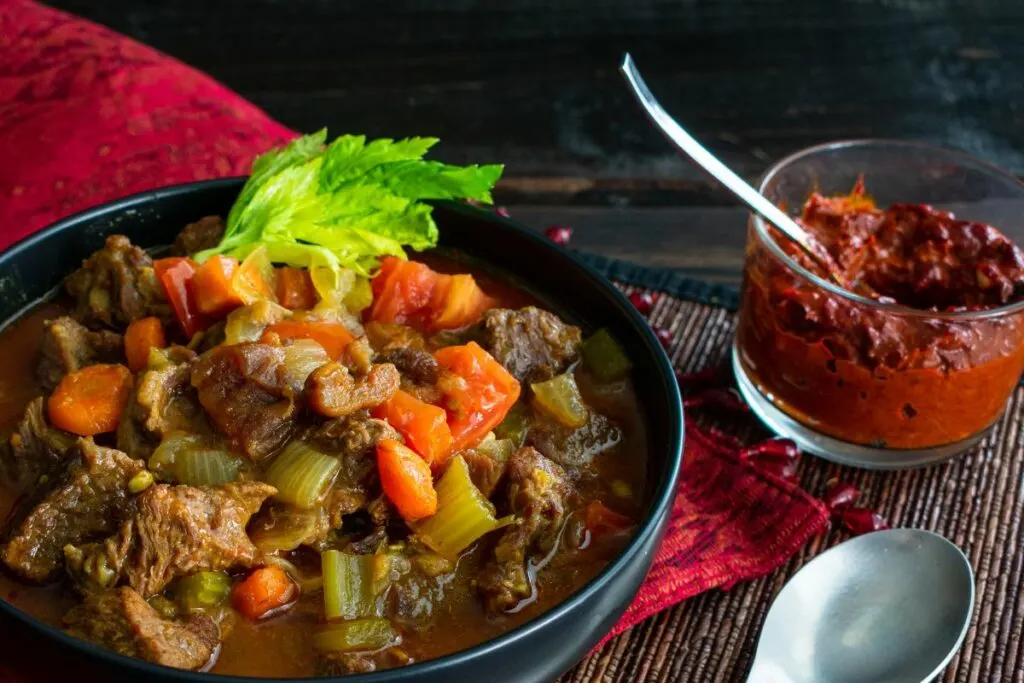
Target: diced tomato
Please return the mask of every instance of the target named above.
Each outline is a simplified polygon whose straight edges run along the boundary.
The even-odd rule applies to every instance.
[[[278,302],[285,307],[292,310],[308,310],[313,308],[319,299],[308,269],[285,266],[276,269],[276,290]]]
[[[497,305],[497,300],[487,296],[476,282],[472,275],[465,274],[442,275],[438,284],[435,288],[429,306],[430,310],[427,325],[432,330],[457,329],[473,323],[487,310]]]
[[[198,309],[203,314],[218,318],[243,305],[244,301],[235,289],[233,283],[233,277],[240,264],[234,259],[221,255],[213,255],[197,268],[193,281],[193,288]]]
[[[408,445],[435,469],[446,463],[451,452],[452,436],[447,421],[446,411],[439,407],[421,401],[409,393],[399,390],[392,398],[371,411],[374,417],[385,420],[401,434]]]
[[[198,267],[191,259],[180,257],[170,257],[154,261],[154,269],[164,289],[166,295],[175,313],[176,318],[184,334],[189,338],[206,327],[206,322],[198,308],[193,287],[193,280]]]
[[[342,323],[323,321],[293,321],[289,320],[273,324],[267,327],[260,341],[269,341],[271,335],[276,335],[280,340],[293,339],[311,339],[317,342],[327,353],[332,360],[337,360],[341,356],[345,349],[356,337]]]
[[[497,301],[486,295],[470,274],[447,275],[438,273],[423,264],[387,256],[382,262],[379,273],[371,281],[374,298],[366,319],[378,322],[410,324],[432,331],[463,327],[476,321],[484,311],[496,305]]]
[[[374,294],[374,300],[367,314],[367,319],[387,323],[414,323],[422,321],[423,314],[430,302],[435,288],[439,280],[439,275],[424,264],[388,256],[382,262],[380,270],[370,283]]]
[[[455,450],[471,447],[480,441],[487,433],[501,422],[520,396],[520,386],[517,380],[499,363],[474,341],[462,346],[444,347],[435,353],[436,360],[447,373],[437,382],[442,394],[441,406],[446,410]]]

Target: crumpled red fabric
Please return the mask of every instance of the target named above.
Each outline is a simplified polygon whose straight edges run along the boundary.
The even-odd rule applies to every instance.
[[[179,62],[105,28],[26,0],[0,0],[0,147],[5,153],[0,169],[0,249],[61,217],[126,194],[186,181],[245,174],[254,155],[293,137],[294,133],[217,82]],[[666,538],[637,597],[608,637],[667,607],[708,589],[723,588],[770,573],[790,558],[805,543],[828,526],[826,506],[788,482],[756,470],[738,459],[739,444],[732,437],[688,423],[684,465]],[[10,626],[0,624],[0,643],[8,645],[0,662],[0,682],[41,683],[62,668],[35,644],[12,632]]]

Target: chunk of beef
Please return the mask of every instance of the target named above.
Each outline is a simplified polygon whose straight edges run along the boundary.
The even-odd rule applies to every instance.
[[[378,354],[375,360],[379,363],[389,363],[395,366],[401,374],[403,379],[413,383],[431,385],[436,384],[440,370],[440,366],[434,357],[424,350],[411,347],[403,347],[389,350]]]
[[[374,364],[367,374],[359,377],[353,377],[346,366],[336,362],[330,362],[316,369],[309,377],[306,384],[306,395],[313,410],[327,417],[342,417],[358,411],[378,406],[388,400],[398,391],[400,384],[400,377],[396,368],[389,364]]]
[[[528,574],[527,561],[533,552],[544,554],[552,551],[566,512],[566,501],[571,492],[564,470],[531,447],[519,449],[510,459],[508,466],[508,502],[516,522],[505,531],[495,547],[493,559],[484,567],[478,582],[478,587],[489,610],[496,612],[512,609],[522,600],[530,597],[534,589]]]
[[[333,528],[339,526],[341,517],[364,507],[372,491],[377,490],[376,461],[376,444],[384,439],[404,441],[403,437],[385,421],[368,417],[363,410],[351,415],[327,421],[311,433],[310,440],[317,449],[338,456],[342,466],[328,499],[328,506]]]
[[[144,463],[130,458],[121,451],[97,446],[89,439],[79,439],[75,447],[74,458],[60,481],[19,524],[3,551],[3,561],[13,571],[25,579],[42,582],[54,579],[63,566],[65,545],[81,543],[113,532],[127,510],[131,494],[128,490],[128,483],[132,477],[144,469]]]
[[[117,432],[117,446],[134,457],[148,458],[158,443],[171,432],[180,431],[203,433],[209,430],[202,408],[199,404],[197,395],[191,384],[191,375],[196,356],[192,351],[180,346],[171,348],[167,353],[168,359],[166,365],[144,371],[140,375]]]
[[[37,367],[37,376],[42,387],[50,392],[67,373],[75,372],[85,366],[98,363],[122,363],[124,358],[122,335],[109,330],[91,331],[70,317],[63,316],[45,322],[40,348],[40,357]]]
[[[587,422],[582,427],[575,429],[564,426],[552,419],[542,418],[531,424],[526,440],[527,444],[535,448],[548,458],[558,463],[567,469],[578,472],[588,467],[595,456],[617,446],[622,441],[622,430],[610,419],[592,410],[590,410]]]
[[[386,323],[371,321],[365,324],[364,329],[369,342],[374,350],[379,353],[385,353],[392,350],[407,348],[426,349],[426,344],[423,335],[410,326],[394,323]]]
[[[216,247],[223,236],[225,229],[224,220],[218,216],[208,216],[187,225],[177,236],[172,247],[172,253],[176,256],[191,256],[197,252]]]
[[[486,312],[483,317],[483,346],[520,382],[534,382],[546,380],[565,371],[579,357],[582,336],[579,328],[565,323],[552,313],[533,307],[526,307],[519,310],[493,309]]]
[[[49,425],[46,418],[44,398],[38,397],[27,405],[23,418],[0,450],[0,480],[9,485],[12,489],[21,491],[36,483],[40,477],[53,471],[64,461],[65,454],[75,443],[74,436]]]
[[[358,412],[342,418],[337,418],[326,421],[310,433],[308,439],[319,450],[345,459],[372,456],[372,451],[380,440],[387,439],[404,441],[400,433],[383,420],[371,418],[364,412]]]
[[[80,269],[70,275],[65,282],[66,291],[76,300],[74,317],[88,326],[104,325],[109,327],[122,326],[144,317],[155,316],[169,324],[174,317],[152,265],[152,259],[145,251],[135,246],[124,235],[113,235],[107,238],[104,247],[90,256]]]
[[[199,401],[218,430],[226,436],[234,449],[243,452],[254,459],[260,459],[274,452],[284,445],[293,433],[298,412],[297,397],[289,385],[287,368],[284,363],[284,349],[278,346],[256,343],[244,343],[218,347],[203,355],[192,369],[191,383],[198,391]]]
[[[410,662],[409,657],[404,655],[398,648],[375,653],[318,653],[317,668],[317,675],[321,677],[341,677],[359,674],[371,673],[380,668],[387,668],[404,665]]]
[[[475,485],[485,497],[490,498],[503,478],[508,463],[488,453],[470,448],[460,453],[467,465],[471,479]]]
[[[194,615],[185,620],[165,619],[133,589],[124,587],[87,596],[83,603],[71,609],[64,617],[64,625],[70,635],[107,648],[124,655],[175,668],[194,670],[199,669],[209,662],[219,643],[219,627],[208,615]]]
[[[300,545],[305,545],[320,549],[327,543],[331,532],[342,527],[345,516],[365,508],[372,493],[380,493],[376,467],[376,443],[385,438],[402,440],[402,436],[384,421],[369,418],[363,410],[356,414],[328,421],[307,433],[304,438],[313,448],[338,458],[342,466],[323,504],[315,510],[299,510],[289,505],[278,503],[265,507],[249,526],[250,536],[260,549],[291,550]]]
[[[261,556],[245,532],[250,518],[277,489],[266,483],[251,481],[209,487],[173,486],[156,484],[137,495],[119,530],[104,541],[79,548],[69,547],[65,553],[83,563],[106,567],[119,580],[123,580],[145,597],[159,594],[175,577],[202,571],[220,571],[252,566]]]

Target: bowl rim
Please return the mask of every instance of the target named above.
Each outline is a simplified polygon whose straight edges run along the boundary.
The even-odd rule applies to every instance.
[[[571,250],[556,245],[541,234],[513,220],[470,205],[443,201],[434,204],[487,222],[498,223],[522,236],[538,248],[552,252],[579,269],[592,285],[610,295],[618,312],[626,317],[639,334],[659,369],[664,389],[668,392],[668,409],[672,417],[668,435],[669,449],[664,466],[648,475],[657,477],[650,504],[637,532],[619,553],[593,577],[562,601],[536,617],[502,634],[466,649],[406,666],[369,673],[334,677],[272,678],[230,675],[175,669],[127,656],[74,637],[38,619],[0,598],[0,612],[28,626],[34,631],[88,656],[142,675],[149,674],[191,683],[236,683],[258,681],[278,681],[282,683],[385,683],[404,680],[408,677],[442,673],[450,667],[496,653],[508,645],[527,638],[556,621],[564,618],[604,589],[658,532],[659,523],[671,510],[682,465],[685,434],[682,402],[670,359],[648,324],[623,293]],[[160,199],[185,195],[201,190],[240,187],[246,176],[238,176],[176,184],[133,194],[86,209],[55,222],[19,240],[0,252],[0,264],[34,248],[50,236],[103,216],[125,212]],[[21,310],[35,305],[37,299]]]
[[[785,266],[808,281],[834,295],[881,312],[911,318],[937,320],[950,323],[979,321],[1014,314],[1024,310],[1024,299],[1013,303],[977,311],[928,311],[894,303],[880,302],[842,288],[830,281],[810,271],[791,257],[769,233],[767,221],[752,212],[751,217],[758,238],[776,258],[782,261]],[[1003,168],[965,152],[917,141],[881,138],[854,138],[825,142],[801,149],[772,164],[759,178],[756,185],[757,191],[763,195],[766,185],[790,165],[803,159],[817,154],[847,149],[883,146],[930,152],[948,157],[952,162],[975,167],[1019,187],[1024,198],[1024,181]]]

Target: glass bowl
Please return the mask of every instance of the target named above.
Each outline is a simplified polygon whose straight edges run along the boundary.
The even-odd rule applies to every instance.
[[[983,311],[931,312],[883,302],[848,292],[804,267],[779,246],[764,220],[752,215],[748,231],[742,296],[732,360],[740,390],[756,414],[775,432],[794,439],[803,450],[843,464],[879,469],[891,469],[927,465],[957,455],[981,440],[1001,414],[1024,369],[1024,301]],[[968,155],[916,143],[880,140],[834,142],[804,150],[779,162],[764,175],[758,189],[774,203],[797,216],[812,191],[828,196],[847,195],[861,177],[868,193],[882,210],[899,203],[928,204],[964,219],[994,225],[1018,245],[1024,245],[1024,184],[1000,169]]]

